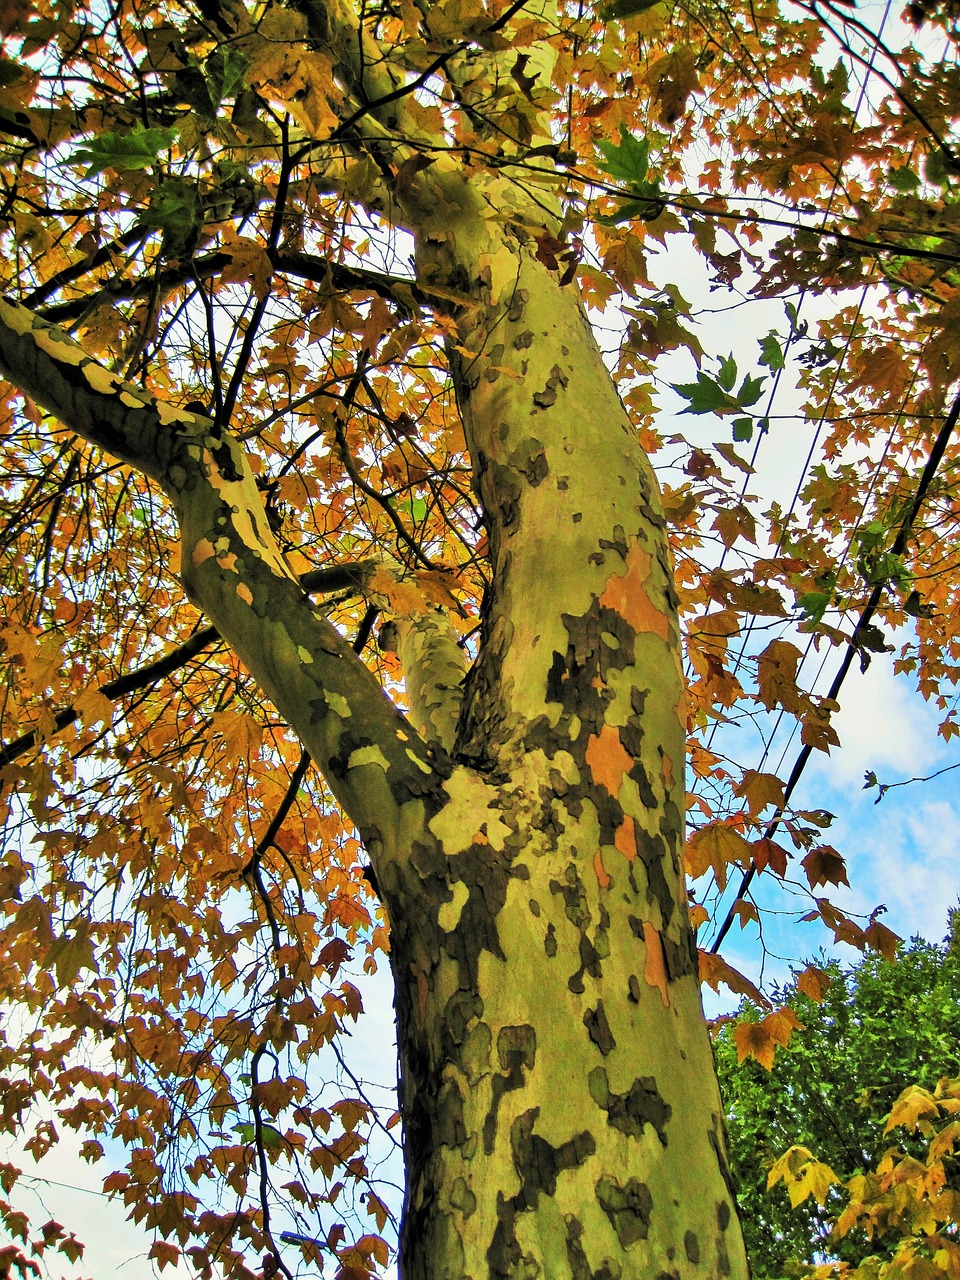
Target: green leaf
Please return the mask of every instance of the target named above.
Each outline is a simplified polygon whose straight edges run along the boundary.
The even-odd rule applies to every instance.
[[[742,417],[733,420],[733,440],[741,442],[748,441],[752,438],[753,432],[753,424],[750,418]]]
[[[702,372],[698,374],[697,383],[685,384],[671,384],[673,390],[690,404],[680,412],[695,414],[701,414],[713,412],[728,412],[739,407],[739,403],[716,381]]]
[[[894,167],[889,170],[888,177],[891,186],[900,193],[910,193],[921,185],[920,177],[907,166],[902,167]]]
[[[832,591],[811,592],[798,597],[797,604],[803,613],[806,620],[816,623],[821,621],[832,599]]]
[[[737,373],[737,366],[732,353],[727,358],[720,360],[719,371],[717,380],[722,388],[728,392],[732,391],[736,381]]]
[[[785,366],[784,353],[778,335],[774,330],[758,341],[761,348],[761,354],[759,363],[774,371],[782,370]]]
[[[204,67],[213,108],[218,108],[224,100],[234,98],[243,87],[249,61],[243,53],[231,46],[220,45],[216,48],[206,60]]]
[[[619,145],[606,141],[599,141],[598,146],[607,161],[597,166],[604,172],[634,188],[645,181],[648,167],[649,143],[647,139],[637,139],[621,124]]]
[[[139,170],[146,169],[157,163],[160,153],[170,148],[177,138],[179,131],[178,127],[160,128],[146,128],[138,126],[127,134],[106,133],[101,135],[80,146],[69,158],[69,163],[86,163],[88,168],[84,176],[88,178],[110,168],[120,171]]]
[[[640,198],[623,199],[613,214],[597,216],[595,220],[599,224],[611,226],[635,220],[654,221],[662,211],[663,206],[659,198],[659,184],[643,183],[637,190]],[[648,194],[650,198],[641,198]]]
[[[756,378],[747,375],[744,379],[738,393],[738,401],[741,407],[748,407],[756,403],[763,394],[764,378],[760,377]]]
[[[934,185],[945,186],[949,183],[950,176],[943,150],[938,148],[929,153],[926,157],[924,167],[924,175],[926,180]]]

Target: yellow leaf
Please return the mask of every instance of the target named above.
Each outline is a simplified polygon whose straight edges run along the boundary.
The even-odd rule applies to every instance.
[[[735,794],[745,799],[749,808],[751,817],[757,817],[768,805],[780,810],[784,804],[784,786],[780,779],[773,774],[751,770],[745,770],[741,782],[734,787]]]
[[[793,1208],[812,1196],[819,1204],[824,1204],[830,1186],[840,1181],[829,1165],[814,1159],[810,1151],[803,1146],[792,1146],[770,1169],[767,1182],[768,1190],[782,1180],[786,1185]]]
[[[391,612],[399,616],[415,616],[426,612],[429,600],[418,582],[409,580],[399,581],[384,565],[379,565],[369,580],[368,588],[369,592],[386,598]]]
[[[725,886],[727,865],[732,864],[747,866],[751,856],[750,843],[729,825],[720,820],[709,824],[693,834],[687,842],[685,854],[685,864],[689,876],[695,880],[712,868],[721,891]]]
[[[899,1126],[915,1130],[921,1127],[921,1122],[935,1119],[940,1112],[934,1095],[916,1085],[910,1086],[901,1093],[890,1112],[884,1131],[886,1133]]]
[[[228,710],[214,713],[211,717],[211,735],[217,735],[222,739],[227,751],[228,758],[237,759],[252,759],[258,754],[262,738],[262,727],[250,714]]]

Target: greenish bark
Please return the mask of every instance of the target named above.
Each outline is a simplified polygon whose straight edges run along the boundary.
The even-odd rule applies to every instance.
[[[86,359],[76,346],[12,304],[0,303],[0,368],[74,430],[156,478],[181,517],[185,585],[299,733],[366,843],[391,922],[407,1176],[400,1268],[404,1280],[611,1280],[746,1276],[746,1262],[727,1175],[719,1098],[702,1010],[682,873],[684,722],[678,627],[664,524],[655,480],[596,346],[574,285],[562,286],[538,259],[534,217],[555,230],[548,214],[518,204],[515,189],[496,179],[468,183],[440,160],[420,174],[406,194],[405,220],[416,230],[421,281],[463,301],[450,309],[460,331],[451,361],[489,539],[493,574],[478,657],[461,692],[451,638],[405,635],[414,728],[302,592],[275,545],[241,448],[208,420],[164,406]]]

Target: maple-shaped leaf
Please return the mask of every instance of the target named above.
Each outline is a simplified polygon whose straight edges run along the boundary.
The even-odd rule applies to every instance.
[[[808,853],[801,864],[805,870],[811,889],[829,883],[849,886],[844,858],[831,846],[818,846]]]
[[[698,964],[700,981],[707,984],[714,990],[718,990],[721,983],[737,994],[746,995],[760,1008],[770,1009],[770,1002],[753,982],[726,961],[722,956],[703,950],[698,950]]]
[[[930,1128],[925,1122],[937,1118],[939,1114],[939,1106],[933,1094],[917,1085],[911,1085],[900,1094],[890,1112],[883,1132],[888,1134],[893,1128],[902,1127],[913,1130]]]
[[[733,1029],[733,1038],[737,1051],[738,1062],[742,1062],[748,1057],[753,1057],[768,1071],[772,1069],[777,1047],[786,1047],[793,1032],[802,1026],[791,1010],[784,1008],[767,1015],[757,1023],[744,1019]]]
[[[773,640],[758,657],[758,696],[763,705],[770,711],[781,705],[788,713],[800,710],[800,692],[797,685],[797,674],[802,655],[799,649],[789,641]]]
[[[785,802],[784,783],[774,774],[753,770],[745,770],[740,782],[734,786],[734,793],[746,800],[752,817],[757,817],[767,806],[772,806],[776,809],[782,808]]]
[[[785,1183],[792,1204],[794,1208],[812,1195],[820,1205],[824,1203],[830,1187],[840,1181],[829,1166],[815,1159],[806,1147],[794,1144],[774,1164],[768,1174],[767,1184],[768,1190],[780,1182]]]
[[[821,1003],[832,980],[827,972],[814,965],[808,965],[797,978],[797,990],[816,1003]]]
[[[598,165],[601,170],[618,180],[633,186],[644,182],[648,170],[649,140],[645,137],[641,139],[633,136],[621,122],[619,129],[620,142],[616,143],[600,139],[596,144],[606,160]]]
[[[881,923],[874,916],[864,933],[864,938],[870,947],[884,956],[887,960],[892,962],[896,959],[897,949],[902,940],[900,936],[886,926]]]
[[[86,969],[99,973],[93,941],[86,926],[80,923],[73,933],[65,935],[55,940],[47,951],[46,964],[53,967],[56,973],[58,986],[64,988],[71,986],[77,978],[81,970]]]
[[[689,403],[680,411],[685,414],[728,413],[740,407],[736,398],[715,379],[702,371],[698,374],[696,383],[678,384],[670,384],[672,389]]]
[[[757,871],[761,872],[768,866],[779,876],[785,876],[790,855],[787,850],[770,838],[763,837],[751,843],[752,857],[752,865],[756,867]]]
[[[179,135],[179,130],[176,126],[148,128],[138,125],[127,134],[104,133],[81,145],[68,159],[68,163],[86,163],[88,167],[84,177],[88,178],[110,168],[120,171],[147,169],[158,163],[161,153],[171,148]]]
[[[689,96],[701,88],[696,65],[696,52],[688,45],[678,45],[668,54],[654,62],[644,75],[644,82],[650,87],[660,123],[670,127],[676,123],[684,112]]]
[[[181,1253],[178,1247],[166,1241],[158,1240],[152,1244],[147,1257],[157,1262],[158,1268],[161,1272],[167,1265],[176,1266],[180,1259]]]
[[[692,834],[687,843],[685,854],[685,865],[691,879],[697,879],[709,870],[713,871],[721,891],[726,885],[727,866],[731,864],[746,866],[750,859],[750,844],[743,836],[727,823],[717,821],[707,825]]]

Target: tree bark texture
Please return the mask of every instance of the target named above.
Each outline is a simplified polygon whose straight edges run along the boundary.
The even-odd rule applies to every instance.
[[[207,419],[163,404],[88,360],[74,343],[13,303],[0,303],[0,368],[75,432],[152,476],[167,492],[181,520],[186,587],[293,725],[365,841],[390,920],[407,1180],[399,1271],[405,1280],[599,1280],[745,1277],[746,1263],[726,1166],[721,1108],[701,1002],[682,871],[685,722],[675,599],[657,484],[598,350],[574,284],[563,286],[537,257],[536,226],[556,226],[543,212],[517,206],[516,186],[473,183],[438,160],[408,184],[404,218],[416,233],[419,282],[449,297],[458,330],[449,354],[490,545],[492,581],[479,652],[461,692],[456,646],[436,619],[402,627],[399,648],[411,671],[411,719],[404,717],[300,588],[274,542],[241,446]]]

